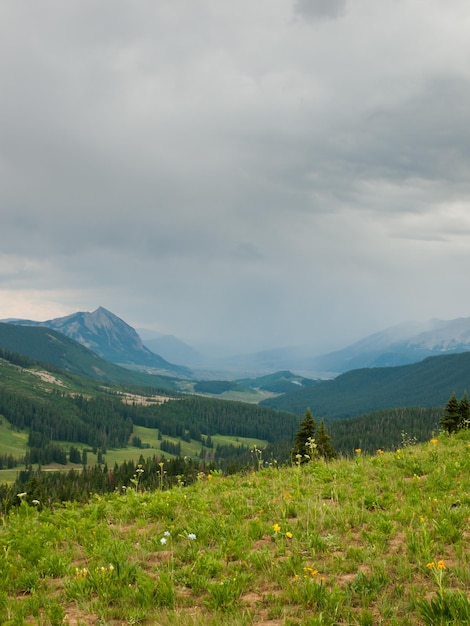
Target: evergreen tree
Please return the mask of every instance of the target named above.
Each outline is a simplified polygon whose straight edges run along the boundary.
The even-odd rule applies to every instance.
[[[466,390],[459,404],[460,420],[459,424],[459,428],[470,428],[470,403],[468,398]]]
[[[69,453],[69,459],[71,463],[81,463],[82,459],[81,454],[78,448],[74,446],[70,446]]]
[[[295,435],[294,446],[291,452],[291,458],[294,463],[303,463],[307,462],[311,459],[315,442],[316,424],[309,407],[308,408],[302,421],[299,429]]]
[[[317,448],[316,448],[318,455],[322,457],[326,460],[330,460],[336,458],[336,452],[334,448],[331,444],[331,439],[326,430],[324,420],[322,419],[319,427],[316,440]]]
[[[458,430],[461,419],[460,405],[454,392],[449,399],[447,403],[443,414],[440,420],[441,426],[449,433],[453,433]]]

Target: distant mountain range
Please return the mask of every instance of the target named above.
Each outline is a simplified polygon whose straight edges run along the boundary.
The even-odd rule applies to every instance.
[[[430,356],[460,353],[470,351],[470,317],[447,321],[435,319],[423,323],[415,322],[409,322],[398,325],[373,334],[359,341],[344,349],[305,361],[312,367],[318,367],[323,370],[341,373],[354,369],[366,367],[386,367],[416,363]]]
[[[230,371],[242,371],[269,372],[287,369],[313,378],[330,378],[350,370],[368,367],[388,367],[416,363],[428,357],[446,354],[455,354],[470,351],[470,318],[460,318],[448,321],[435,319],[425,322],[409,322],[400,324],[370,335],[343,349],[322,355],[315,355],[315,348],[309,345],[307,338],[305,345],[273,349],[246,355],[232,356],[218,362],[218,367]]]
[[[282,361],[280,350],[272,353],[274,374],[253,378],[239,377],[231,382],[217,377],[201,376],[194,386],[195,391],[218,395],[230,390],[259,389],[281,395],[263,402],[266,406],[302,415],[308,406],[318,416],[329,420],[350,417],[396,407],[428,407],[444,405],[453,392],[461,395],[470,389],[470,317],[449,321],[433,320],[425,324],[412,323],[400,325],[369,336],[347,348],[327,355],[298,358],[293,350],[287,354],[299,366],[291,371],[320,368],[324,371],[344,372],[328,380],[313,380],[279,367]],[[45,322],[14,320],[0,324],[0,347],[56,366],[72,372],[107,381],[181,389],[178,380],[184,385],[194,384],[195,376],[189,381],[189,369],[181,365],[174,365],[145,347],[136,331],[112,313],[101,307],[92,313],[79,313]],[[192,354],[191,349],[175,338],[159,337],[160,345],[180,349],[182,353]],[[248,356],[244,363],[253,366],[261,362]],[[127,369],[117,364],[125,364]]]
[[[264,375],[283,370],[288,370],[310,378],[332,378],[347,371],[367,367],[391,367],[419,362],[429,356],[460,353],[470,351],[470,317],[446,321],[435,319],[424,322],[409,322],[400,324],[370,335],[343,349],[317,356],[307,340],[303,346],[280,348],[249,354],[219,358],[208,357],[173,335],[153,335],[148,331],[142,330],[143,341],[135,329],[102,306],[92,312],[78,312],[71,315],[42,322],[20,319],[6,320],[9,324],[47,327],[55,330],[78,342],[108,361],[130,368],[139,368],[152,373],[196,378],[237,379],[243,377]]]
[[[124,321],[103,307],[99,308],[92,312],[78,312],[71,315],[42,322],[21,319],[7,320],[9,324],[25,326],[36,326],[50,328],[76,341],[104,359],[113,363],[126,367],[146,369],[146,371],[156,374],[190,376],[189,368],[173,364],[167,361],[159,355],[154,353],[145,346],[136,331]]]
[[[204,362],[204,357],[196,350],[173,335],[163,335],[147,339],[143,338],[143,343],[147,348],[165,359],[174,363],[191,367]]]

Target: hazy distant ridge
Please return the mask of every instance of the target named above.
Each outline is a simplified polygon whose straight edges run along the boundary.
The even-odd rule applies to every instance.
[[[343,349],[312,359],[309,364],[329,371],[341,372],[364,367],[383,367],[409,364],[419,362],[427,357],[432,356],[470,351],[470,318],[459,318],[448,321],[435,319],[424,322],[409,322],[394,326],[371,335]]]

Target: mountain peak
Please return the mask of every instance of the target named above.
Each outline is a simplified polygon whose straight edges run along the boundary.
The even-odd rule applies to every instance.
[[[100,306],[92,312],[78,312],[64,317],[52,319],[45,322],[31,322],[24,320],[24,325],[39,325],[51,328],[76,341],[108,361],[123,365],[140,366],[170,373],[179,373],[189,374],[187,369],[170,363],[144,346],[140,337],[134,328],[113,313],[101,306]]]

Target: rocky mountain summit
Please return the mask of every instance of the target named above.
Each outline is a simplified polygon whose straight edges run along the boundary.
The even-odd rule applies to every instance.
[[[120,318],[102,306],[92,312],[77,312],[70,315],[41,322],[26,320],[8,320],[11,324],[31,326],[44,326],[57,331],[76,341],[108,361],[122,365],[131,366],[175,374],[189,374],[189,369],[184,367],[172,364],[150,350],[145,346],[137,332],[129,325]]]

